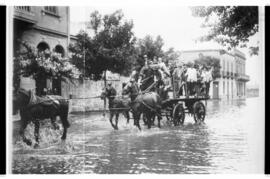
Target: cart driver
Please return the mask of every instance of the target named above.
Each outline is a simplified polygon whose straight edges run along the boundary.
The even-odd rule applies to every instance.
[[[143,77],[147,76],[146,72],[149,71],[149,61],[146,54],[145,56],[144,54],[144,58],[145,64],[144,65],[141,69],[139,73],[138,82],[138,86],[140,87],[141,86],[141,82],[142,78],[145,78]]]
[[[108,84],[106,88],[106,92],[109,100],[109,108],[113,107],[112,106],[112,102],[116,95],[116,91],[114,87],[112,86],[112,82],[108,82]]]
[[[128,89],[131,89],[127,91],[129,91],[129,94],[131,101],[134,101],[136,97],[137,97],[140,92],[140,90],[134,78],[131,78],[130,80],[125,86],[123,90],[124,91],[126,91]]]

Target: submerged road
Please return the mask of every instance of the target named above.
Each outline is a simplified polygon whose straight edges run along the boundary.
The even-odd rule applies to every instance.
[[[194,123],[193,117],[186,115],[186,119],[183,126],[175,127],[167,123],[165,117],[162,121],[160,129],[155,126],[149,130],[144,125],[141,133],[133,124],[133,120],[128,125],[122,115],[120,118],[118,131],[113,130],[108,120],[108,114],[105,118],[100,114],[70,114],[69,119],[71,126],[68,131],[67,139],[66,143],[61,143],[60,139],[62,131],[56,131],[52,129],[49,121],[45,121],[42,125],[40,132],[41,141],[38,150],[23,144],[18,134],[17,124],[14,125],[13,138],[13,144],[12,173],[93,173],[112,174],[163,173],[186,174],[190,173],[194,174],[207,173],[263,173],[263,164],[264,150],[263,141],[264,120],[262,117],[262,107],[259,98],[250,98],[245,100],[223,101],[207,101],[207,115],[205,120],[205,124],[198,125]],[[26,134],[33,139],[33,125],[29,125],[26,130]]]

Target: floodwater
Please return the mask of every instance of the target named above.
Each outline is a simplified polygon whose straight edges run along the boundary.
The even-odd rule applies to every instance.
[[[70,114],[69,119],[71,126],[68,131],[67,139],[65,143],[61,143],[61,131],[56,131],[52,129],[49,121],[44,121],[40,130],[41,143],[39,149],[34,149],[24,144],[18,136],[18,124],[14,124],[13,140],[12,173],[66,173],[70,174],[75,173],[124,174],[158,173],[167,174],[190,174],[213,173],[263,173],[263,151],[264,147],[263,142],[263,124],[263,120],[258,113],[262,113],[262,107],[259,98],[250,98],[245,100],[223,101],[207,101],[207,115],[204,124],[194,124],[193,117],[186,115],[185,125],[176,127],[167,123],[165,118],[164,118],[160,129],[155,126],[149,130],[141,123],[143,127],[141,133],[133,124],[132,120],[128,125],[122,115],[119,121],[119,131],[114,131],[108,120],[108,114],[105,118],[100,114]],[[33,125],[29,125],[25,133],[28,137],[33,139]]]

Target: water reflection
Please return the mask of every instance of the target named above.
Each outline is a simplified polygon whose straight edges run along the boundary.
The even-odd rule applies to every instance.
[[[161,130],[155,127],[150,130],[144,128],[142,132],[138,131],[132,124],[126,125],[126,121],[122,118],[120,121],[119,131],[114,131],[111,127],[107,119],[103,119],[100,115],[71,115],[70,118],[72,125],[68,134],[68,140],[64,146],[58,140],[62,133],[49,129],[42,128],[43,141],[40,149],[36,150],[29,147],[21,143],[14,131],[14,145],[12,169],[13,173],[100,173],[104,174],[119,173],[128,173],[132,174],[141,173],[230,173],[248,171],[247,169],[252,162],[249,156],[248,141],[247,137],[252,133],[251,126],[254,123],[246,123],[247,116],[246,111],[251,110],[250,105],[257,105],[252,103],[241,100],[236,101],[207,101],[207,115],[205,124],[198,125],[194,124],[193,118],[189,116],[186,117],[185,125],[178,127],[167,125],[164,119]],[[33,130],[30,125],[29,130]]]

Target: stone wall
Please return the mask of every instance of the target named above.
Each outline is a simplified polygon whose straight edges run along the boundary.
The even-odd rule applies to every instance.
[[[76,80],[72,83],[66,83],[62,82],[62,89],[61,93],[63,97],[69,99],[70,103],[70,112],[75,112],[94,111],[100,111],[104,110],[104,100],[103,100],[99,97],[104,87],[104,81],[100,80],[101,81],[84,80],[82,81]],[[123,82],[127,82],[128,79],[124,77],[121,77],[117,80],[109,80],[111,81],[113,86],[116,90],[118,95],[121,95],[122,89],[122,84]],[[106,104],[106,110],[108,107],[107,102]]]

